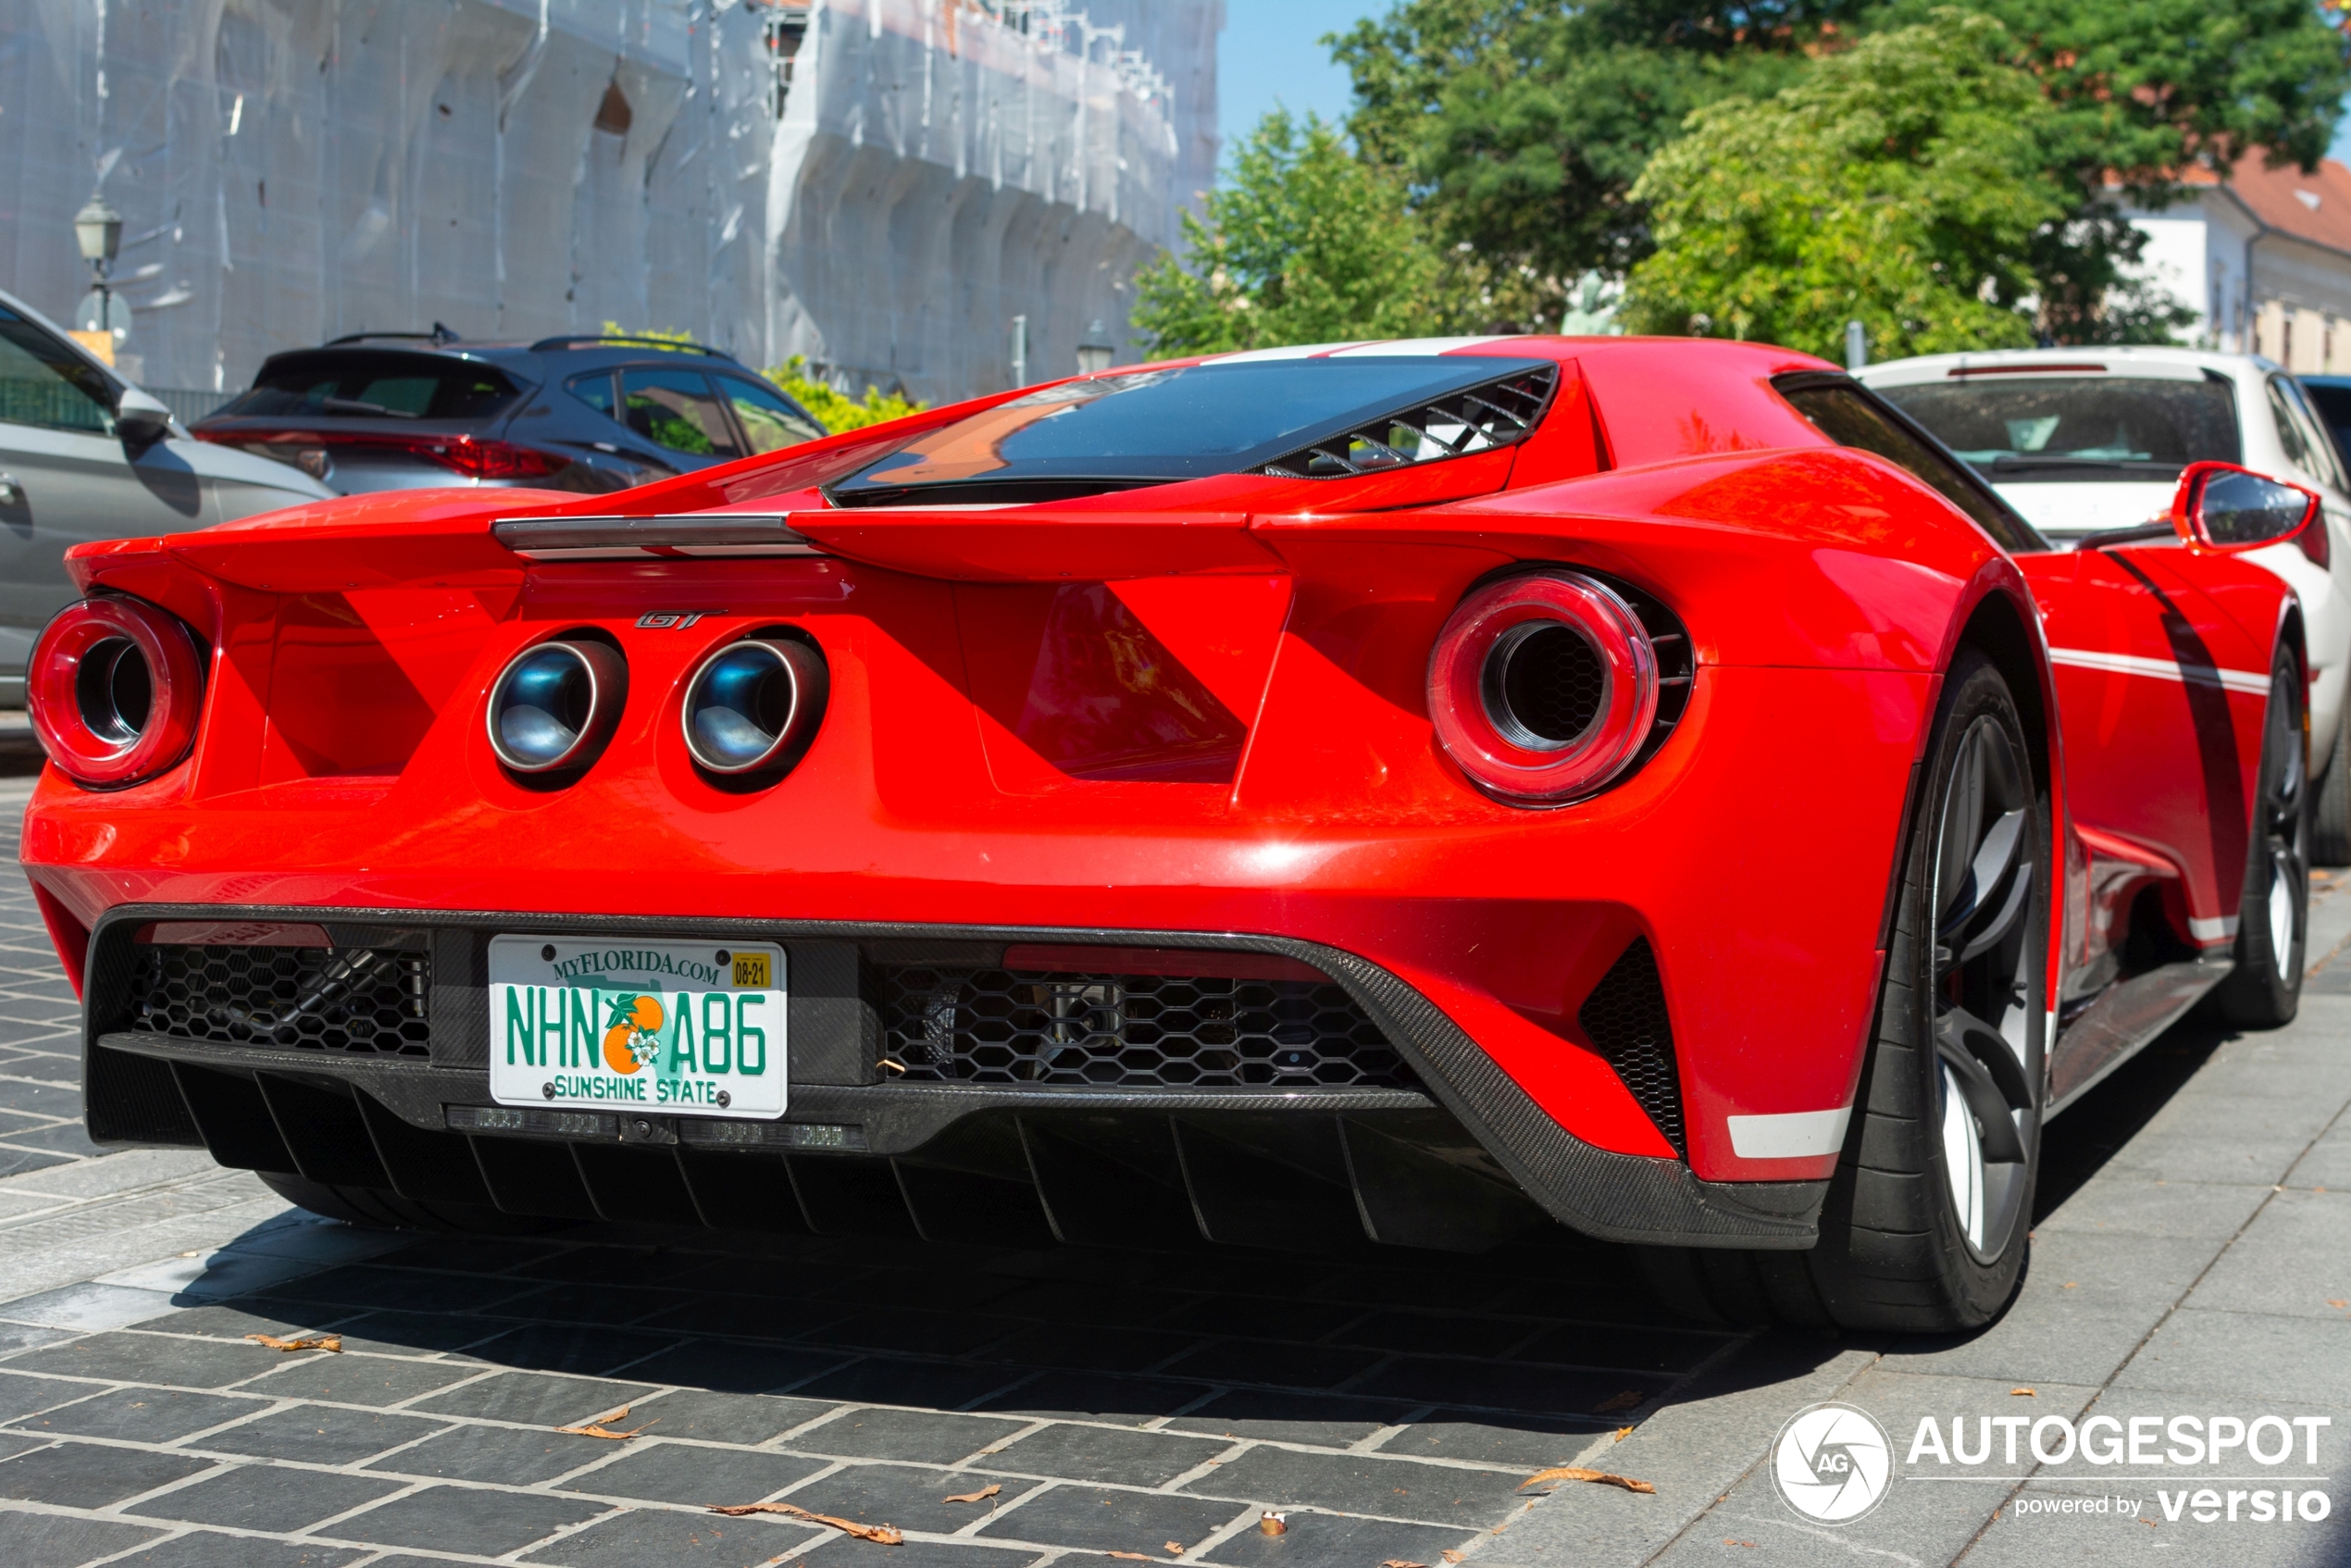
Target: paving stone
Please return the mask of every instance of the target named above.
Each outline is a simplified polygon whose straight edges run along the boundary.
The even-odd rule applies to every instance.
[[[362,1549],[306,1541],[281,1542],[210,1531],[193,1531],[164,1541],[144,1551],[114,1560],[114,1563],[146,1568],[342,1568],[368,1555]]]
[[[1157,1487],[1223,1452],[1232,1445],[1221,1437],[1191,1437],[1164,1433],[1134,1432],[1076,1425],[1052,1425],[973,1462],[978,1468],[1093,1482]]]
[[[0,1542],[5,1542],[9,1568],[69,1568],[126,1550],[161,1536],[162,1531],[118,1522],[36,1513],[0,1506]]]
[[[947,1363],[868,1356],[815,1378],[790,1390],[801,1397],[838,1401],[917,1404],[951,1410],[969,1404],[1006,1388],[1020,1375],[1016,1371],[1000,1367],[977,1368]]]
[[[781,1453],[754,1453],[688,1443],[632,1443],[625,1456],[563,1484],[568,1491],[689,1504],[737,1504],[764,1500],[825,1468],[826,1461]]]
[[[86,1333],[105,1331],[174,1314],[168,1294],[99,1283],[85,1283],[46,1291],[0,1304],[0,1317],[16,1322]]]
[[[99,1145],[90,1139],[80,1121],[72,1121],[0,1133],[7,1145],[80,1157],[101,1157],[115,1151]]]
[[[1475,1527],[1492,1522],[1523,1499],[1515,1490],[1523,1476],[1369,1455],[1309,1453],[1261,1446],[1184,1487],[1188,1492],[1270,1501]]]
[[[350,1464],[440,1430],[446,1424],[419,1417],[378,1411],[345,1410],[330,1406],[305,1404],[282,1410],[206,1437],[194,1446],[209,1450],[325,1464]]]
[[[636,1412],[638,1417],[659,1420],[661,1437],[755,1446],[838,1408],[827,1403],[780,1397],[683,1389],[641,1404]]]
[[[1262,1384],[1323,1390],[1359,1376],[1382,1360],[1382,1352],[1333,1347],[1236,1340],[1206,1346],[1159,1369],[1169,1376],[1203,1378],[1214,1381]]]
[[[521,1294],[531,1287],[526,1280],[479,1277],[355,1264],[321,1271],[266,1292],[274,1299],[415,1312],[464,1312],[477,1310]]]
[[[869,1350],[949,1355],[961,1355],[1012,1335],[1025,1326],[1019,1320],[981,1314],[920,1311],[882,1306],[853,1313],[804,1337],[813,1342]]]
[[[606,1504],[546,1494],[441,1486],[401,1496],[336,1524],[338,1538],[435,1550],[502,1556],[606,1511]]]
[[[84,1509],[99,1509],[211,1468],[214,1462],[185,1455],[68,1441],[21,1453],[0,1462],[0,1496]]]
[[[590,1375],[609,1373],[676,1345],[670,1337],[630,1331],[603,1329],[585,1325],[548,1325],[516,1328],[468,1347],[466,1357],[500,1365],[533,1370],[568,1372]]]
[[[968,1469],[948,1470],[888,1463],[855,1463],[793,1490],[785,1500],[811,1511],[856,1520],[889,1522],[904,1529],[950,1535],[997,1512],[1039,1487],[1040,1483],[975,1473]],[[1001,1488],[997,1496],[976,1503],[950,1503],[945,1499],[979,1492],[993,1483]]]
[[[355,1508],[399,1489],[405,1482],[314,1471],[298,1471],[265,1465],[238,1465],[144,1502],[136,1510],[141,1515],[247,1530],[289,1533]]]
[[[840,1321],[855,1309],[845,1303],[732,1295],[690,1295],[681,1302],[645,1317],[639,1326],[650,1329],[671,1329],[685,1334],[723,1336],[754,1339],[789,1340]]]
[[[44,1078],[45,1074],[19,1074],[16,1064],[10,1064],[8,1076],[0,1077],[0,1106],[49,1117],[79,1118],[84,1114],[78,1076],[69,1082],[25,1081],[26,1078]]]
[[[70,1331],[0,1322],[0,1357],[20,1350],[31,1349],[58,1343],[77,1337]]]
[[[2242,1400],[2270,1400],[2339,1406],[2351,1405],[2351,1322],[2339,1313],[2331,1320],[2183,1309],[2168,1319],[2115,1379],[2117,1388],[2153,1388]]]
[[[1243,1529],[1205,1554],[1204,1561],[1236,1565],[1239,1568],[1289,1568],[1293,1565],[1373,1565],[1394,1560],[1434,1565],[1444,1562],[1443,1552],[1466,1547],[1473,1538],[1459,1528],[1327,1514],[1301,1510],[1286,1511],[1287,1533],[1272,1537],[1256,1529]],[[1507,1559],[1507,1549],[1497,1547],[1492,1556]]]
[[[2269,1195],[2269,1201],[2196,1285],[2184,1304],[2200,1309],[2339,1318],[2345,1309],[2328,1303],[2351,1299],[2351,1192],[2290,1190]]]
[[[2035,1236],[2072,1232],[2206,1238],[2218,1243],[2235,1235],[2269,1194],[2269,1184],[2255,1181],[2222,1183],[2134,1178],[2108,1171],[2097,1176],[2067,1199],[2058,1210],[2034,1223]]]
[[[1400,1402],[1250,1389],[1227,1390],[1208,1403],[1168,1423],[1169,1430],[1216,1436],[1341,1447],[1350,1446],[1402,1419],[1414,1406]]]
[[[483,1276],[513,1274],[562,1250],[559,1245],[527,1238],[454,1236],[433,1236],[428,1238],[411,1241],[380,1254],[376,1261],[381,1266],[404,1267]]]
[[[1048,1545],[1162,1554],[1163,1542],[1175,1540],[1190,1549],[1233,1520],[1242,1510],[1230,1502],[1171,1494],[1114,1490],[1067,1485],[1055,1487],[995,1517],[976,1534],[978,1538],[995,1537]]]
[[[282,1338],[300,1338],[316,1334],[323,1325],[342,1314],[331,1309],[311,1317],[292,1316],[268,1311],[258,1302],[250,1307],[231,1301],[172,1310],[152,1317],[135,1321],[150,1332],[161,1332],[245,1343],[250,1334],[265,1333]]]
[[[2332,1190],[2351,1189],[2351,1121],[2339,1122],[2311,1146],[2283,1179],[2300,1187],[2326,1187]],[[2343,972],[2351,978],[2351,965]]]
[[[798,1450],[848,1457],[948,1463],[998,1445],[1023,1427],[1025,1422],[931,1411],[859,1408],[799,1435],[788,1445]]]
[[[1478,1463],[1524,1467],[1529,1470],[1569,1462],[1601,1433],[1611,1429],[1606,1420],[1486,1414],[1437,1411],[1417,1419],[1378,1447],[1377,1452],[1401,1457],[1437,1458]]]
[[[648,1385],[508,1372],[419,1401],[411,1408],[423,1412],[459,1415],[546,1426],[575,1425],[634,1401],[653,1390]]]
[[[73,1382],[26,1375],[0,1375],[0,1420],[7,1420],[73,1400],[89,1398],[103,1391],[98,1386],[82,1382]]]
[[[414,1447],[373,1462],[371,1470],[426,1477],[525,1486],[553,1477],[609,1456],[609,1441],[553,1431],[461,1425]]]
[[[1644,1401],[1667,1387],[1667,1379],[1652,1375],[1614,1371],[1586,1371],[1412,1357],[1383,1368],[1353,1390],[1362,1396],[1424,1402],[1442,1402],[1554,1415],[1590,1414],[1605,1404],[1623,1411],[1636,1408],[1627,1399],[1635,1395]]]
[[[1442,1314],[1399,1312],[1377,1312],[1350,1325],[1332,1337],[1334,1343],[1388,1350],[1485,1357],[1499,1356],[1541,1331],[1542,1325],[1526,1320],[1485,1318],[1461,1314]]]
[[[1305,1342],[1319,1339],[1354,1314],[1325,1301],[1248,1296],[1206,1296],[1159,1318],[1151,1326],[1182,1333]]]
[[[746,1394],[790,1388],[841,1363],[843,1357],[838,1352],[704,1339],[678,1344],[619,1368],[628,1376]]]
[[[74,1435],[163,1444],[191,1433],[225,1423],[267,1408],[265,1400],[153,1388],[131,1388],[118,1389],[41,1413],[25,1416],[15,1424],[21,1431],[48,1436]]]
[[[995,1315],[1033,1318],[1054,1324],[1122,1327],[1137,1325],[1152,1325],[1155,1318],[1176,1312],[1195,1301],[1196,1294],[1188,1290],[1138,1288],[1130,1286],[1113,1289],[1073,1289],[1069,1283],[1058,1279],[1023,1284],[989,1300],[989,1311]]]
[[[239,1383],[268,1372],[280,1353],[254,1344],[196,1341],[132,1332],[114,1332],[58,1344],[11,1358],[9,1367],[40,1375],[55,1375],[209,1388]]]
[[[1106,1373],[1140,1372],[1175,1357],[1195,1342],[1196,1337],[1179,1333],[1086,1325],[1041,1324],[1020,1329],[986,1350],[989,1358],[1028,1365]]]
[[[530,1279],[628,1286],[665,1285],[706,1269],[715,1262],[706,1252],[587,1245],[553,1251],[515,1262],[498,1271]]]
[[[279,1399],[305,1399],[381,1407],[400,1404],[481,1374],[481,1367],[460,1363],[397,1359],[355,1352],[347,1345],[342,1354],[305,1351],[283,1355],[284,1364],[247,1385],[244,1391]]]
[[[345,1341],[346,1350],[419,1355],[459,1350],[506,1331],[511,1325],[505,1321],[467,1315],[386,1311],[352,1313],[346,1309],[328,1308],[325,1313]]]
[[[526,1554],[521,1562],[590,1568],[643,1568],[655,1564],[693,1564],[700,1568],[762,1568],[767,1564],[797,1560],[800,1544],[817,1537],[806,1523],[766,1516],[728,1517],[699,1511],[632,1509]],[[890,1549],[890,1568],[900,1568],[902,1547]]]
[[[1693,1330],[1575,1323],[1554,1325],[1542,1331],[1511,1356],[1511,1361],[1674,1375],[1688,1374],[1707,1360],[1741,1342],[1736,1336]]]
[[[497,1314],[555,1323],[603,1325],[626,1325],[667,1310],[692,1304],[692,1299],[678,1291],[640,1287],[616,1286],[606,1283],[565,1282],[542,1287],[498,1304]]]
[[[1035,1549],[964,1542],[909,1541],[890,1549],[889,1568],[1020,1568],[1041,1560]],[[803,1560],[819,1568],[871,1568],[870,1561],[860,1554],[865,1543],[845,1537],[836,1538],[811,1550]]]
[[[68,1155],[19,1149],[0,1144],[0,1177],[20,1176],[68,1164],[70,1159]]]
[[[1058,1417],[1139,1425],[1191,1405],[1212,1391],[1208,1385],[1163,1380],[1056,1372],[1043,1374],[989,1397],[973,1408],[981,1411],[1050,1418]]]

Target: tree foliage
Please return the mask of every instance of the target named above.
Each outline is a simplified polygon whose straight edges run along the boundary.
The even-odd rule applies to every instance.
[[[886,393],[869,384],[862,399],[854,399],[808,374],[804,355],[791,355],[784,364],[765,369],[763,374],[836,434],[899,418],[921,411],[926,405],[894,393]]]
[[[1836,357],[1847,319],[1861,318],[1879,356],[2032,343],[2034,327],[2018,305],[2038,286],[2029,261],[2037,232],[2065,217],[2071,205],[2065,184],[2045,166],[2055,113],[2031,74],[2005,61],[2012,51],[2007,31],[1989,18],[1946,11],[1922,25],[1879,33],[1821,61],[1803,81],[1760,103],[1730,98],[1694,113],[1686,135],[1661,149],[1630,193],[1649,211],[1657,250],[1632,271],[1622,317],[1630,330],[1756,338]]]
[[[1868,36],[1932,22],[1936,0],[1765,0],[1728,8],[1673,0],[1398,0],[1387,14],[1329,41],[1353,79],[1358,106],[1348,127],[1367,156],[1399,171],[1442,244],[1468,247],[1494,301],[1490,326],[1555,320],[1566,289],[1589,268],[1622,273],[1653,250],[1661,238],[1634,187],[1654,155],[1679,137],[1690,114],[1733,98],[1770,101]],[[2009,62],[2029,72],[2053,112],[2035,127],[2045,168],[2065,183],[2070,214],[2037,236],[2028,265],[2039,283],[2041,329],[2062,339],[2138,335],[2160,323],[2142,301],[2113,310],[2109,292],[2135,257],[2137,239],[2114,208],[2108,176],[2139,200],[2159,202],[2175,173],[2196,156],[2223,162],[2258,144],[2309,168],[2324,153],[2347,82],[2344,44],[2307,0],[1976,0],[1971,8],[2005,25]]]
[[[1183,214],[1186,263],[1165,256],[1139,275],[1134,323],[1164,356],[1367,337],[1413,336],[1443,329],[1437,285],[1439,262],[1393,172],[1358,158],[1336,128],[1311,115],[1301,123],[1279,109],[1266,115],[1233,156],[1228,181],[1206,198],[1207,221]]]

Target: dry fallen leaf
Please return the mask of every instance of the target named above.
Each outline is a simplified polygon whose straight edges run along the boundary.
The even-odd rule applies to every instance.
[[[2332,1308],[2342,1310],[2351,1306],[2351,1300],[2342,1299],[2329,1299],[2326,1303]]]
[[[1448,1549],[1439,1553],[1447,1563],[1458,1563],[1463,1561],[1464,1554],[1459,1550]]]
[[[2027,1387],[2011,1388],[2010,1393],[2011,1397],[2037,1397],[2036,1392],[2033,1388]]]
[[[883,1068],[901,1075],[905,1074],[908,1070],[904,1064],[891,1058],[885,1057],[877,1059],[877,1065]]]
[[[309,1338],[281,1338],[271,1335],[255,1333],[244,1337],[249,1340],[260,1343],[267,1348],[284,1352],[317,1350],[336,1353],[342,1353],[342,1344],[339,1336],[328,1336]]]
[[[1635,1427],[1628,1425],[1615,1429],[1614,1440],[1621,1442],[1634,1431]]]
[[[1180,1556],[1186,1549],[1181,1543],[1171,1540],[1164,1543],[1164,1549],[1171,1554]]]
[[[1262,1515],[1259,1527],[1262,1534],[1271,1537],[1280,1536],[1287,1533],[1286,1514],[1266,1510]]]
[[[1407,1560],[1392,1559],[1382,1562],[1381,1568],[1427,1568],[1426,1564],[1417,1562]]]
[[[1755,1542],[1741,1540],[1731,1537],[1726,1537],[1723,1540],[1724,1545],[1753,1549]]]
[[[1146,1562],[1155,1561],[1142,1553],[1111,1550],[1105,1554],[1115,1559]]]
[[[2066,1289],[2070,1289],[2077,1288],[2077,1282],[2070,1281],[2063,1283],[2060,1288]]]
[[[1559,1466],[1540,1471],[1521,1483],[1519,1489],[1549,1481],[1566,1480],[1613,1486],[1636,1493],[1654,1494],[1656,1489],[1651,1484],[1610,1473],[1574,1466]]]
[[[862,1539],[892,1546],[903,1544],[903,1534],[891,1524],[871,1525],[834,1516],[820,1514],[784,1502],[761,1502],[745,1505],[709,1505],[709,1512],[737,1517],[758,1513],[777,1513],[823,1524]]]
[[[981,1489],[968,1493],[946,1497],[943,1500],[952,1503],[972,1503],[985,1500],[999,1494],[1001,1489],[1000,1484],[990,1484]]]
[[[1592,1407],[1595,1413],[1603,1413],[1632,1410],[1644,1403],[1648,1396],[1644,1391],[1636,1389],[1626,1389]]]

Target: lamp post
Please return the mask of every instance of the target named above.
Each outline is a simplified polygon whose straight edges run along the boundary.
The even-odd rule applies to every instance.
[[[74,217],[73,225],[81,255],[91,265],[97,305],[94,324],[98,334],[104,334],[107,351],[104,356],[109,364],[113,364],[117,327],[109,281],[111,268],[118,252],[123,218],[95,190],[89,201]]]
[[[1104,322],[1098,318],[1091,322],[1076,349],[1078,371],[1081,375],[1096,373],[1109,369],[1113,361],[1115,350],[1109,338]]]

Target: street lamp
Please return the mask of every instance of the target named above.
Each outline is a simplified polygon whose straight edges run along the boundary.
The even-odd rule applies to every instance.
[[[108,351],[117,345],[113,335],[118,329],[109,283],[110,270],[118,252],[123,218],[95,190],[88,202],[74,217],[73,225],[80,252],[92,268],[97,307],[94,325],[98,332],[108,334],[106,340]],[[104,356],[111,365],[114,356],[109,351]]]
[[[1084,375],[1107,370],[1113,364],[1115,349],[1109,338],[1104,322],[1098,318],[1091,322],[1076,349],[1079,374]]]

